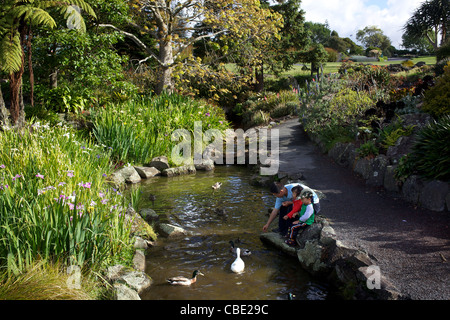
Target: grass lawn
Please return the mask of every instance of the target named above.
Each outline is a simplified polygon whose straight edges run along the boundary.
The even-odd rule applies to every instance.
[[[292,69],[281,74],[283,76],[310,75],[310,70],[302,70],[303,65],[304,64],[300,63],[295,65]],[[338,72],[342,62],[329,62],[325,64],[324,69],[325,74]],[[436,56],[425,56],[421,57],[411,59],[415,63],[420,61],[424,61],[428,65],[432,65],[436,64]],[[396,64],[400,63],[404,60],[391,60],[389,61],[373,61],[369,62],[374,65],[385,66],[383,65]],[[310,64],[307,64],[307,67],[310,68]]]

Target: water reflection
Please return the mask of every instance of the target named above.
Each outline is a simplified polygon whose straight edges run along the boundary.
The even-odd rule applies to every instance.
[[[160,216],[161,220],[184,228],[191,232],[189,236],[171,240],[159,238],[156,246],[147,251],[147,272],[153,280],[153,285],[141,295],[141,299],[202,300],[228,300],[243,299],[248,300],[287,299],[289,293],[295,294],[295,299],[329,299],[330,295],[327,284],[312,278],[306,272],[300,269],[297,260],[264,245],[259,238],[263,226],[267,220],[267,210],[273,206],[274,198],[266,189],[253,187],[249,183],[250,174],[247,169],[236,166],[216,167],[214,172],[200,172],[195,175],[169,178],[155,178],[142,184],[143,190],[142,199],[148,199],[148,194],[154,194],[156,199],[152,204],[150,200],[140,206],[153,208]],[[245,271],[241,274],[235,274],[229,269],[235,258],[230,251],[230,239],[235,242],[236,247],[245,247],[253,253],[249,256],[242,257],[245,263]],[[189,287],[176,287],[168,285],[164,279],[178,275],[190,277],[197,268],[205,275],[197,277],[197,282]],[[216,191],[210,187],[217,182],[222,182],[222,187]]]

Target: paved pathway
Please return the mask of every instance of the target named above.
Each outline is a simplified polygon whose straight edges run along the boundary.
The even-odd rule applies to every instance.
[[[393,195],[388,194],[382,189],[368,186],[348,168],[342,168],[321,152],[307,137],[296,118],[274,127],[280,130],[280,171],[292,173],[303,173],[307,185],[324,193],[325,197],[321,202],[321,214],[330,219],[339,239],[347,244],[364,249],[375,257],[381,271],[395,286],[401,292],[416,300],[450,300],[450,216],[449,212],[439,213],[417,208]]]

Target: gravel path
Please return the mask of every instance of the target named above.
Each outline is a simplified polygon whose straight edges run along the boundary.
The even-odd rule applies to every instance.
[[[343,168],[336,164],[326,155],[322,154],[319,150],[307,137],[297,119],[291,119],[275,127],[280,133],[280,172],[303,173],[307,185],[322,192],[326,196],[321,201],[321,214],[330,219],[339,239],[345,244],[364,249],[375,258],[382,274],[402,293],[415,300],[450,300],[450,294],[450,214],[446,212],[439,213],[420,208],[415,208],[410,204],[390,194],[383,189],[368,186],[348,168]]]

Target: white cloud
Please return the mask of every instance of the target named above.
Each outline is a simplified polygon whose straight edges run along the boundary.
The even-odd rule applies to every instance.
[[[390,38],[392,43],[396,48],[400,47],[402,41],[403,27],[414,11],[424,0],[354,0],[350,1],[346,0],[302,0],[301,7],[305,12],[305,20],[314,22],[323,23],[327,20],[331,30],[336,30],[341,37],[349,37],[355,41],[357,31],[363,29],[364,27],[374,25],[380,28],[386,36]]]

